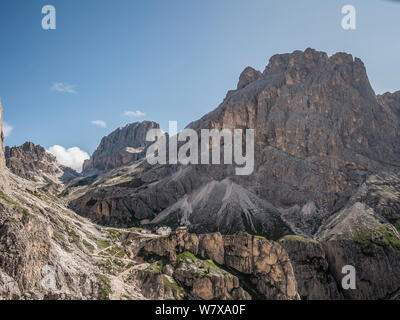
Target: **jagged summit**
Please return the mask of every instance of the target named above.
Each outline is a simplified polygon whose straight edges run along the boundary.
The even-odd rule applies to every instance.
[[[239,82],[236,90],[242,89],[253,82],[260,80],[270,80],[274,78],[281,81],[276,82],[278,85],[282,84],[293,85],[297,82],[305,81],[310,75],[316,71],[320,72],[330,72],[335,71],[350,77],[346,78],[347,81],[356,83],[362,81],[362,85],[366,85],[370,87],[365,67],[362,61],[358,58],[354,58],[351,54],[340,52],[334,54],[329,57],[327,53],[309,48],[304,51],[298,50],[291,53],[277,54],[271,57],[263,72],[258,71],[251,67],[246,67],[239,77]]]
[[[278,206],[287,206],[314,201],[320,205],[332,205],[360,182],[368,171],[391,170],[400,166],[400,148],[397,142],[400,134],[399,118],[394,115],[394,107],[386,107],[385,100],[376,96],[369,82],[365,67],[361,60],[345,53],[338,53],[329,57],[326,53],[311,49],[307,50],[273,56],[261,76],[253,69],[247,67],[241,77],[239,89],[229,93],[219,107],[199,120],[191,123],[190,127],[196,130],[203,128],[254,128],[256,133],[256,147],[255,154],[257,167],[253,174],[260,185],[256,190],[260,195]]]
[[[239,77],[239,81],[237,86],[237,90],[239,90],[245,87],[252,82],[258,80],[262,74],[261,72],[251,67],[246,67]]]
[[[143,157],[146,149],[151,143],[145,141],[148,130],[160,128],[159,124],[151,121],[144,121],[142,122],[136,122],[117,129],[109,135],[105,137],[101,140],[100,144],[90,159],[85,161],[83,166],[83,170],[96,169],[103,171],[112,169],[130,163]]]
[[[155,122],[137,122],[118,129],[102,140],[97,150],[85,165],[85,170],[103,171],[98,174],[86,175],[54,190],[10,174],[10,189],[0,196],[0,297],[55,298],[142,298],[261,299],[340,299],[398,299],[400,284],[400,177],[399,168],[400,96],[398,92],[376,96],[369,82],[363,63],[350,55],[342,53],[331,55],[311,49],[273,56],[263,73],[248,66],[241,75],[236,90],[231,90],[219,107],[188,126],[194,129],[255,128],[255,171],[249,176],[235,176],[230,165],[151,165],[141,159],[146,149],[145,135],[150,128],[160,128]],[[28,143],[8,153],[28,167],[43,150]],[[43,268],[50,263],[56,270],[57,292],[39,286]],[[343,265],[357,266],[357,290],[342,290]],[[99,224],[94,226],[86,219],[76,217],[74,212]]]
[[[72,169],[59,164],[54,156],[47,152],[42,146],[29,142],[25,142],[23,145],[11,147],[6,146],[5,151],[6,165],[11,172],[23,178],[39,182],[49,183],[50,180],[54,183],[64,183],[79,176],[77,172]]]

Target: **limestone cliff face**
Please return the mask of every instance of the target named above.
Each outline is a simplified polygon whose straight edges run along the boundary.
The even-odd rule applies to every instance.
[[[299,293],[302,300],[333,300],[344,299],[340,290],[339,280],[337,283],[329,268],[329,263],[322,245],[317,241],[308,239],[298,236],[291,235],[285,237],[280,240],[280,244],[284,247],[288,254],[293,267]]]
[[[382,95],[378,95],[377,97],[379,102],[385,107],[389,109],[388,112],[393,112],[400,120],[400,91],[397,91],[393,93],[388,92]]]
[[[0,170],[5,167],[4,147],[4,137],[3,130],[2,113],[2,104],[0,99]]]
[[[178,230],[166,238],[154,239],[143,246],[139,254],[147,260],[149,259],[162,264],[163,259],[175,266],[174,278],[187,287],[191,287],[192,294],[202,299],[219,299],[236,294],[242,299],[250,299],[250,294],[243,291],[245,289],[250,291],[253,298],[287,300],[299,299],[296,281],[291,263],[285,250],[278,244],[261,237],[255,237],[245,233],[223,236],[219,233],[197,235]],[[208,262],[206,276],[198,277],[195,273],[201,273],[205,261],[200,259],[210,259],[219,264],[220,268],[213,263]],[[235,272],[234,276],[224,270],[231,270]]]
[[[159,124],[149,121],[143,121],[130,124],[119,128],[106,137],[103,138],[100,144],[90,159],[85,161],[83,168],[84,171],[89,169],[108,170],[128,164],[145,156],[145,149],[153,142],[146,142],[146,134],[151,129],[160,129]]]
[[[175,217],[175,224],[185,223],[198,232],[211,232],[222,229],[225,234],[243,231],[259,234],[258,222],[271,220],[257,200],[248,202],[251,212],[261,212],[260,219],[256,219],[234,201],[215,203],[209,211],[198,214],[196,204],[201,202],[196,195],[209,186],[220,185],[227,179],[250,198],[266,201],[283,212],[284,218],[305,234],[313,235],[327,218],[345,205],[350,195],[372,173],[397,170],[400,165],[400,119],[397,112],[400,108],[398,93],[376,96],[369,82],[365,68],[361,60],[343,52],[331,55],[311,49],[273,56],[262,73],[248,67],[242,73],[236,90],[229,91],[225,99],[218,108],[188,126],[196,130],[210,128],[255,129],[255,169],[252,175],[241,177],[235,175],[231,166],[151,166],[141,165],[140,170],[131,174],[120,173],[129,183],[114,183],[101,188],[91,188],[80,198],[73,201],[72,206],[76,211],[101,223],[119,226],[145,219],[152,219],[158,223],[171,223],[171,217]],[[221,208],[227,217],[242,215],[243,219],[215,219]],[[119,135],[113,134],[114,139],[106,138],[101,145],[105,146],[113,141],[117,145],[121,145],[116,139]],[[126,162],[113,160],[111,167]],[[271,233],[265,233],[268,238],[274,238]],[[92,163],[99,156],[93,155]],[[240,199],[236,191],[235,198]],[[99,168],[108,167],[100,164]]]
[[[277,206],[305,205],[308,201],[313,201],[319,206],[335,207],[342,205],[344,196],[362,181],[367,172],[399,167],[400,157],[398,141],[400,130],[399,119],[396,115],[395,96],[377,98],[369,82],[365,68],[361,60],[343,52],[329,57],[326,53],[308,49],[307,50],[273,56],[262,75],[247,68],[241,76],[237,90],[229,92],[222,104],[215,110],[189,126],[194,129],[209,128],[254,128],[256,132],[256,169],[249,181],[249,185],[259,182],[257,193]],[[382,103],[390,100],[392,108]]]

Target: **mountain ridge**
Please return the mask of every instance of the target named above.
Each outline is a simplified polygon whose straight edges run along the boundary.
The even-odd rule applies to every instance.
[[[43,188],[43,184],[19,177],[0,165],[0,174],[5,176],[0,196],[0,298],[15,299],[247,299],[400,299],[400,219],[399,124],[400,101],[398,92],[375,96],[362,61],[348,54],[340,53],[330,56],[312,49],[273,56],[263,72],[247,67],[239,78],[237,89],[228,92],[223,102],[213,111],[187,126],[193,129],[254,128],[256,132],[256,166],[252,176],[236,177],[231,165],[151,165],[144,159],[146,128],[158,128],[156,123],[134,123],[117,130],[103,139],[96,153],[87,164],[83,175],[61,183],[59,188]],[[341,286],[343,265],[355,265],[357,290],[346,290]],[[55,268],[56,288],[44,287],[41,282],[49,266]],[[31,148],[20,148],[16,155],[23,163],[30,159]],[[40,172],[41,168],[34,165],[33,172]]]
[[[305,234],[310,234],[310,229],[314,232],[327,217],[344,206],[350,194],[372,173],[397,170],[400,163],[400,149],[397,143],[400,133],[400,121],[394,112],[397,99],[391,98],[392,106],[385,105],[386,100],[375,94],[369,82],[365,67],[361,60],[345,53],[338,53],[331,56],[313,49],[286,54],[279,54],[272,57],[262,73],[250,67],[245,68],[239,78],[237,89],[229,92],[224,100],[217,108],[186,127],[197,130],[214,128],[218,129],[255,128],[255,155],[256,163],[254,173],[247,177],[238,177],[232,174],[230,166],[190,166],[169,165],[152,167],[146,164],[143,158],[137,162],[138,168],[135,175],[122,174],[126,179],[133,178],[140,182],[136,191],[121,183],[120,194],[113,197],[112,186],[98,190],[89,188],[86,195],[71,202],[72,207],[79,212],[90,215],[95,219],[112,221],[118,225],[118,212],[115,208],[139,220],[152,219],[175,203],[185,194],[190,194],[213,180],[220,181],[229,178],[258,197],[269,202],[281,211],[291,212],[288,220],[302,219],[301,208],[311,202],[315,205],[315,219],[320,224],[313,226],[316,221],[300,222],[293,221],[295,227],[302,225]],[[96,204],[89,208],[85,204],[90,202]],[[125,192],[129,198],[124,201]]]

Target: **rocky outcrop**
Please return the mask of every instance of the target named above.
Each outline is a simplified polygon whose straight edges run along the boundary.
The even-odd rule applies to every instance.
[[[83,170],[96,169],[103,171],[113,169],[130,163],[144,157],[146,153],[147,147],[153,142],[146,142],[146,134],[151,129],[158,129],[161,127],[157,123],[149,121],[143,121],[130,124],[119,128],[106,137],[101,140],[100,144],[90,159],[85,161],[83,166]]]
[[[291,263],[285,250],[279,244],[269,241],[264,238],[256,237],[243,233],[236,235],[230,235],[224,236],[224,240],[225,256],[224,261],[225,265],[238,271],[242,274],[249,277],[248,280],[260,296],[264,299],[298,299],[299,297],[297,290],[297,286]]]
[[[257,80],[261,77],[262,73],[259,71],[258,71],[251,67],[246,67],[239,77],[239,81],[237,85],[237,90],[243,89],[245,87],[249,84]]]
[[[254,297],[265,299],[298,299],[296,282],[288,255],[280,245],[264,238],[252,236],[244,233],[224,236],[218,233],[203,235],[190,234],[183,230],[179,230],[170,236],[153,240],[143,246],[139,254],[148,259],[154,259],[158,261],[165,259],[170,263],[179,265],[180,255],[185,252],[190,252],[193,261],[195,255],[203,259],[211,259],[228,270],[234,271],[239,280],[240,288],[252,288]],[[193,270],[187,269],[182,274],[178,266],[177,273],[177,280],[186,283],[190,283],[192,287],[198,287],[193,285]],[[209,279],[199,286],[211,287],[211,283],[221,283],[216,277],[214,282]],[[229,288],[238,281],[233,278],[229,278]],[[225,279],[223,283],[227,284]]]
[[[33,144],[32,142],[27,142],[20,146],[10,147],[6,146],[5,150],[6,164],[9,170],[20,177],[31,180],[41,182],[48,182],[50,181],[58,183],[65,183],[79,176],[80,176],[77,172],[70,168],[58,164],[56,158],[45,150],[42,146]]]
[[[288,254],[293,267],[299,294],[302,300],[337,300],[343,298],[338,288],[338,285],[335,279],[330,272],[327,258],[323,248],[319,242],[298,236],[291,235],[285,237],[278,242],[284,247]]]
[[[400,120],[400,91],[397,91],[393,93],[388,92],[382,95],[378,95],[377,97],[378,101],[382,104],[382,106],[389,108],[391,112],[393,112]]]
[[[214,299],[221,300],[229,300],[233,299],[238,300],[249,300],[251,297],[244,289],[240,287],[239,279],[235,276],[217,266],[210,260],[203,260],[196,257],[188,251],[185,251],[177,257],[177,262],[173,274],[174,278],[186,288],[195,299],[210,300]]]
[[[0,300],[18,300],[22,295],[19,289],[18,285],[15,280],[0,270]]]
[[[2,111],[2,104],[0,99],[0,170],[2,170],[5,166],[4,147],[4,138],[3,130]]]
[[[349,202],[349,206],[357,202],[363,203],[374,210],[375,213],[392,224],[400,231],[400,178],[398,174],[391,174],[383,172],[378,174],[369,176],[365,181],[352,196]]]
[[[140,289],[133,285],[126,284],[120,280],[118,272],[122,273],[135,265],[134,260],[128,260],[120,246],[118,234],[93,225],[66,208],[63,203],[54,196],[43,190],[42,185],[32,181],[21,178],[11,173],[7,173],[7,188],[0,187],[0,299],[22,299],[26,300],[51,299],[91,299],[121,299],[128,297],[132,299],[144,299]]]
[[[184,291],[182,287],[176,282],[176,280],[169,275],[162,272],[161,266],[150,264],[144,268],[134,273],[135,283],[141,288],[144,295],[147,299],[156,300],[182,300],[184,297]]]
[[[400,236],[397,229],[374,211],[371,207],[363,203],[357,202],[337,213],[317,235],[317,239],[321,242],[333,275],[339,284],[344,276],[342,272],[344,266],[349,265],[354,267],[356,271],[356,289],[341,290],[343,295],[346,299],[398,299],[400,295],[400,279],[399,275],[400,267]]]

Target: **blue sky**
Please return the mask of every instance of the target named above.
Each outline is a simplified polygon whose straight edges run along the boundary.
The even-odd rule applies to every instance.
[[[331,54],[340,51],[348,52],[362,59],[366,66],[370,80],[377,93],[400,90],[399,76],[400,72],[399,53],[400,3],[395,1],[375,0],[355,0],[337,1],[305,0],[301,1],[237,0],[113,0],[0,0],[0,96],[3,102],[5,121],[14,128],[6,140],[6,145],[18,145],[28,140],[48,148],[56,144],[67,148],[77,147],[92,154],[102,137],[122,125],[139,120],[155,120],[166,130],[169,120],[177,120],[181,128],[218,106],[228,90],[236,87],[239,74],[248,64],[262,71],[272,55],[311,47]],[[341,7],[347,4],[353,4],[357,10],[357,30],[347,31],[341,28]],[[47,4],[55,5],[57,17],[57,30],[44,31],[41,27],[41,8]],[[143,117],[127,117],[124,112],[138,110],[147,114]]]

